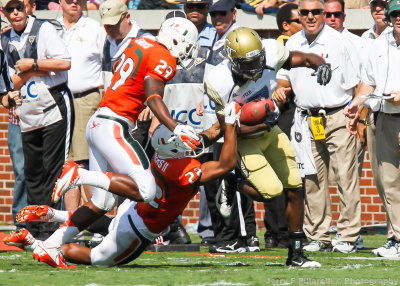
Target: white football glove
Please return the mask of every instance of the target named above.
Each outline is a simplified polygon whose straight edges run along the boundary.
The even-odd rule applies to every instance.
[[[185,144],[188,149],[189,150],[193,149],[194,151],[199,145],[200,147],[200,137],[199,137],[191,126],[187,125],[178,124],[175,128],[173,132],[174,134],[178,136],[181,141]]]
[[[225,123],[226,124],[234,125],[235,121],[236,123],[237,121],[238,127],[240,127],[240,123],[241,107],[239,104],[233,101],[226,105],[224,109]]]

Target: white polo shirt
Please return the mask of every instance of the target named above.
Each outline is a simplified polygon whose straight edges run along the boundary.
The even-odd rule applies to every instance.
[[[331,80],[326,86],[322,86],[317,83],[317,76],[310,76],[314,71],[313,69],[304,67],[300,68],[293,68],[289,71],[279,70],[276,78],[289,79],[293,90],[296,95],[295,100],[296,105],[304,109],[325,107],[332,108],[342,106],[349,102],[352,97],[353,89],[359,82],[359,71],[352,62],[354,60],[351,55],[351,45],[342,34],[325,24],[324,27],[315,40],[310,45],[305,36],[304,30],[293,35],[287,42],[285,46],[292,51],[301,51],[307,53],[314,53],[324,58],[327,63],[330,63],[333,71]]]
[[[76,24],[69,29],[67,29],[63,22],[63,17],[58,19],[62,26],[64,31],[63,36],[63,40],[71,56],[71,68],[68,72],[68,86],[73,93],[80,93],[103,85],[103,82],[101,70],[101,58],[106,34],[104,30],[97,21],[82,15]]]
[[[354,63],[358,68],[359,72],[361,72],[361,55],[363,47],[361,37],[355,34],[350,32],[348,29],[344,28],[343,32],[342,30],[342,35],[349,41],[353,48],[349,51],[353,53],[352,54],[351,59],[352,57],[352,63]],[[360,78],[360,73],[359,75]]]
[[[374,93],[375,94],[380,96],[384,93],[389,94],[392,90],[396,90],[400,91],[400,82],[399,78],[400,70],[400,48],[397,44],[393,34],[393,28],[385,29],[386,33],[381,34],[378,38],[371,43],[371,47],[368,51],[368,60],[361,76],[361,81],[369,85],[376,87]],[[383,99],[379,110],[388,113],[400,113],[400,106],[396,106]]]
[[[59,37],[55,28],[50,22],[44,22],[41,26],[38,33],[37,54],[39,59],[45,59],[54,58],[66,60],[70,61],[70,56],[61,38]],[[24,49],[25,44],[29,37],[35,18],[28,15],[28,23],[23,33],[18,35],[13,28],[10,33],[10,45],[14,46],[19,53]],[[67,80],[67,74],[66,70],[61,72],[50,72],[48,76],[34,77],[30,78],[29,81],[43,82],[47,88],[50,88],[66,82]],[[11,76],[16,74],[14,67],[10,67],[10,74]]]

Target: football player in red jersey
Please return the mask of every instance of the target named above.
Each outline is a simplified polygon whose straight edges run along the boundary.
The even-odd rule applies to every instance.
[[[183,66],[189,62],[197,48],[198,33],[193,23],[183,18],[170,18],[162,23],[156,41],[141,37],[132,39],[124,52],[114,66],[114,72],[112,80],[98,109],[89,121],[86,130],[86,135],[89,147],[89,169],[93,171],[99,171],[80,176],[76,165],[66,163],[53,191],[52,201],[58,201],[66,191],[78,184],[87,184],[93,186],[93,194],[91,200],[77,210],[68,221],[66,226],[59,228],[47,241],[59,246],[67,241],[81,230],[86,228],[104,214],[114,208],[118,191],[128,189],[134,191],[129,198],[136,201],[150,202],[156,194],[156,184],[150,170],[150,162],[140,144],[130,136],[130,132],[134,129],[139,113],[148,105],[156,117],[180,140],[187,150],[193,150],[200,144],[199,139],[191,127],[184,125],[178,125],[171,116],[162,99],[165,83],[175,75],[177,63]],[[107,192],[108,188],[114,188],[115,194]],[[114,173],[104,173],[100,171],[109,171]]]
[[[202,164],[195,158],[203,154],[194,150],[188,150],[178,136],[172,132],[164,125],[159,125],[152,136],[152,144],[156,152],[151,163],[151,171],[156,179],[157,187],[156,197],[148,203],[138,202],[127,199],[119,206],[117,214],[110,225],[108,234],[99,245],[92,249],[74,243],[61,245],[62,253],[57,248],[34,239],[26,230],[8,235],[5,239],[6,244],[16,245],[22,248],[34,250],[33,257],[54,267],[63,268],[71,268],[66,261],[82,264],[101,265],[108,266],[124,264],[128,263],[139,256],[150,243],[163,230],[183,211],[187,204],[197,192],[200,185],[207,183],[216,179],[233,169],[236,163],[236,156],[231,155],[237,153],[236,126],[240,116],[240,109],[238,104],[231,102],[225,109],[225,121],[226,125],[224,137],[224,143],[219,161],[209,161]],[[31,213],[29,220],[55,220],[58,216],[64,222],[68,216],[67,211],[51,210],[52,216],[47,215],[44,206],[39,206],[37,215]],[[132,194],[137,192],[133,189],[125,189],[125,193],[118,192],[128,198],[132,198]],[[81,174],[86,174],[93,171],[82,170],[79,168]],[[36,208],[30,207],[24,208],[27,210]],[[108,190],[113,193],[113,187]]]

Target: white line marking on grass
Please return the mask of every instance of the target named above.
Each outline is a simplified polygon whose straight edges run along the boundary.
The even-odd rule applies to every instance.
[[[339,259],[358,260],[400,260],[400,257],[391,257],[393,258],[385,257],[358,257],[354,256],[356,257],[336,257],[333,259]]]
[[[225,266],[251,266],[248,264],[246,264],[239,261],[235,262],[233,262],[231,263],[225,264]]]
[[[360,264],[356,264],[352,265],[347,264],[346,266],[342,266],[332,267],[339,270],[357,269],[359,269],[363,267],[371,267],[374,265],[370,264],[364,265]]]
[[[223,281],[213,282],[215,283],[199,284],[192,284],[189,286],[211,286],[228,285],[251,285],[248,283],[239,283],[229,282],[222,280]]]
[[[0,256],[0,259],[5,260],[11,260],[21,258],[21,255],[16,254],[14,255],[4,256]]]

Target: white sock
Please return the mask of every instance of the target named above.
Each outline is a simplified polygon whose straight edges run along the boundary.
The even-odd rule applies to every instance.
[[[104,190],[108,191],[110,184],[112,175],[113,174],[108,172],[90,171],[79,167],[78,171],[80,179],[79,178],[79,183],[84,185],[88,185],[104,189]]]
[[[67,221],[70,217],[72,214],[72,212],[68,211],[64,211],[53,209],[54,211],[54,216],[48,221],[51,222],[58,222],[63,223]]]
[[[68,219],[65,223],[58,228],[46,241],[50,242],[54,244],[59,247],[64,244],[71,240],[75,235],[79,233],[79,231],[77,227]]]

